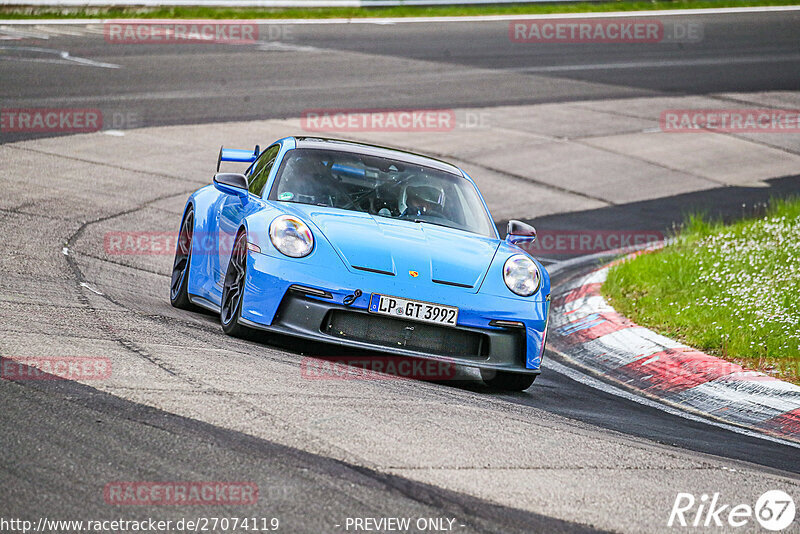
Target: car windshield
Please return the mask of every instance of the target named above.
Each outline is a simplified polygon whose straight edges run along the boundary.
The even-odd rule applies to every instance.
[[[377,156],[322,149],[296,149],[288,152],[282,163],[269,196],[270,200],[325,206],[370,213],[375,216],[434,224],[494,237],[493,225],[473,184],[461,176],[419,165]]]

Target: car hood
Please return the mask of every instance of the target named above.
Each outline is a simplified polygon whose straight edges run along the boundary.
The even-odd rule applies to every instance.
[[[418,273],[418,279],[468,288],[476,292],[489,267],[500,242],[500,240],[441,226],[374,216],[366,213],[299,204],[289,204],[285,209],[312,223],[321,231],[343,260],[348,268],[354,272],[375,272],[398,275]]]

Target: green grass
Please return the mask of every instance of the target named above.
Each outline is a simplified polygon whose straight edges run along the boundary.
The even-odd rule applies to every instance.
[[[744,220],[729,226],[697,216],[691,218],[677,236],[675,244],[656,252],[641,255],[612,268],[601,292],[616,309],[637,323],[703,351],[792,382],[800,383],[800,198],[773,201],[761,218]]]
[[[411,17],[488,15],[544,14],[675,9],[691,9],[723,7],[794,5],[798,0],[676,0],[638,1],[617,0],[608,2],[542,3],[525,3],[489,5],[408,6],[363,8],[282,8],[278,9],[260,8],[192,7],[158,7],[154,8],[136,7],[117,8],[109,7],[66,7],[60,8],[42,7],[0,6],[0,19],[84,18],[171,18],[194,19],[257,19]]]

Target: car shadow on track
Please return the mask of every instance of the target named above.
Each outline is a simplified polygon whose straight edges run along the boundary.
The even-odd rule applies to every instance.
[[[247,338],[250,341],[271,346],[301,357],[301,373],[308,379],[357,380],[401,380],[425,382],[482,393],[509,393],[486,386],[477,370],[460,365],[419,358],[345,347],[278,334],[250,331]]]

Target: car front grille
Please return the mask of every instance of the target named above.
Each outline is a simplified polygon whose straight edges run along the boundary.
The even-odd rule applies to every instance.
[[[391,318],[377,315],[339,310],[333,310],[327,316],[321,327],[326,334],[345,339],[350,339],[391,348],[399,348],[438,355],[465,358],[485,359],[489,352],[489,343],[488,336],[476,332],[424,323]]]

